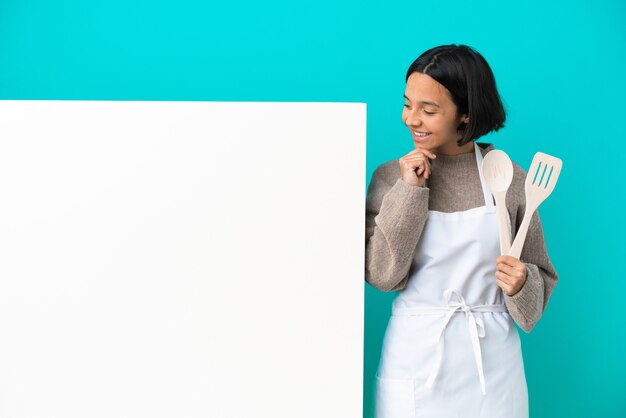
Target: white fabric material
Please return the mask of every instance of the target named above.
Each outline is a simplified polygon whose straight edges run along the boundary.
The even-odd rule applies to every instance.
[[[416,251],[412,274],[406,286],[395,299],[385,338],[377,379],[377,418],[458,417],[493,417],[528,418],[527,391],[519,336],[505,305],[503,295],[495,280],[495,262],[500,250],[497,217],[493,200],[485,184],[481,171],[482,156],[476,144],[475,152],[486,205],[465,211],[449,213],[430,211]]]

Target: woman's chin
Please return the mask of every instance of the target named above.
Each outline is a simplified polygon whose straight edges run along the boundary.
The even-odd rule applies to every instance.
[[[414,146],[417,149],[425,149],[430,151],[434,151],[432,145],[428,143],[430,142],[428,141],[421,141],[413,140]]]

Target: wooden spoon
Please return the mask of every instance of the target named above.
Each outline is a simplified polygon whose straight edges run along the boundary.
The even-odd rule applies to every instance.
[[[513,168],[511,160],[505,152],[500,150],[492,150],[486,154],[483,159],[482,166],[483,175],[488,187],[495,199],[499,230],[501,255],[508,254],[510,249],[510,233],[507,220],[506,198],[506,194],[513,178]]]

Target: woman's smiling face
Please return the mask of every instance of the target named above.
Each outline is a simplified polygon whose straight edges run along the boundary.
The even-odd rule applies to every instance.
[[[405,93],[405,103],[402,114],[402,119],[411,132],[416,148],[425,148],[436,153],[454,155],[473,151],[473,141],[459,147],[457,141],[463,136],[457,129],[461,122],[467,122],[467,115],[457,115],[457,107],[452,100],[449,91],[442,85],[426,74],[415,72],[408,77]]]

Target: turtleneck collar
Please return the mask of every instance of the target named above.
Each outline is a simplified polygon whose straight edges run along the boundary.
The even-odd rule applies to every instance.
[[[430,161],[434,170],[437,167],[447,167],[464,166],[471,163],[475,164],[476,160],[474,149],[470,152],[454,155],[437,154],[437,158]],[[479,147],[482,154],[485,155],[489,151],[490,151],[494,148],[492,144],[486,144],[478,143]]]

